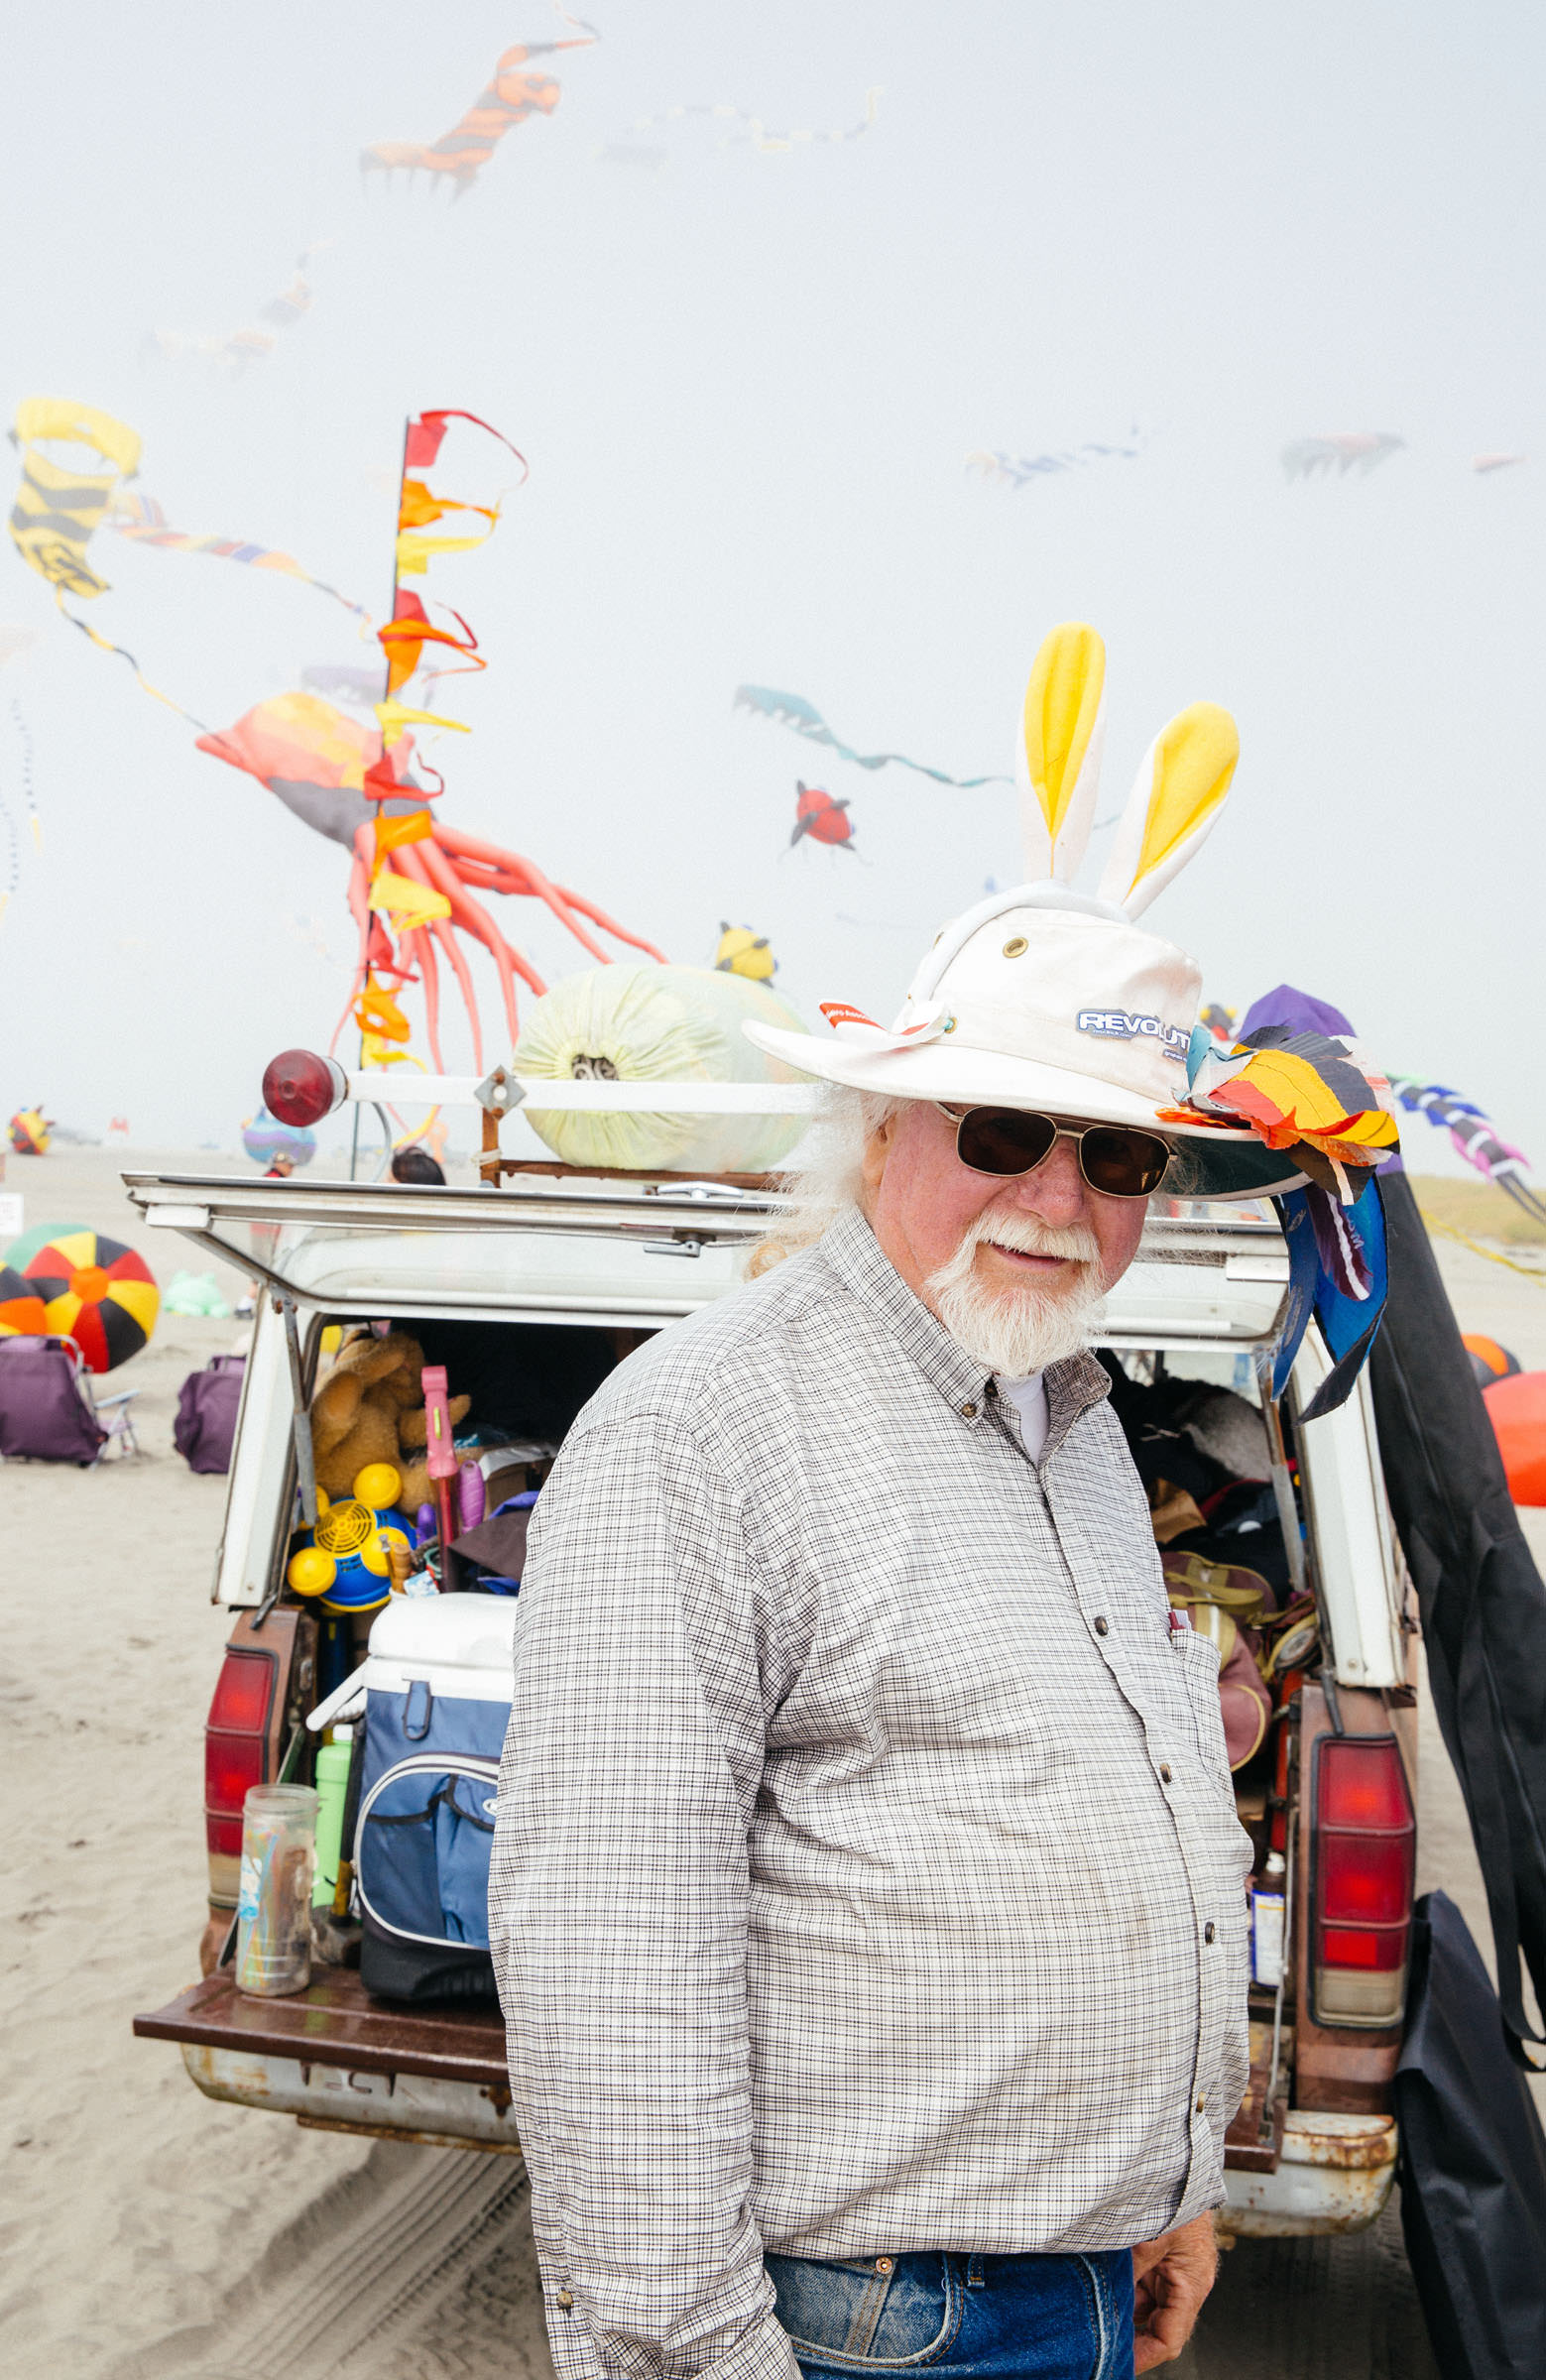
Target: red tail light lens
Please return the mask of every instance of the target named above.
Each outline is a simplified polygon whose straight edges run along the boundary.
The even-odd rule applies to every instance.
[[[270,1115],[282,1123],[297,1128],[315,1125],[342,1104],[347,1094],[347,1079],[342,1069],[331,1059],[309,1051],[295,1049],[281,1053],[266,1068],[262,1084],[263,1101]]]
[[[278,1663],[274,1655],[256,1650],[230,1650],[224,1655],[206,1720],[204,1796],[210,1892],[213,1900],[234,1903],[241,1845],[243,1804],[249,1786],[268,1782],[270,1724],[278,1681]]]
[[[1404,1766],[1396,1739],[1326,1736],[1315,1745],[1314,1847],[1312,1934],[1316,2020],[1329,2025],[1389,2027],[1399,2022],[1404,1994],[1415,1865],[1415,1820]]]
[[[225,1654],[205,1725],[210,1728],[262,1734],[267,1730],[276,1679],[276,1663],[272,1656],[261,1652],[231,1651]]]
[[[240,1820],[248,1788],[265,1782],[267,1744],[265,1736],[226,1736],[210,1731],[205,1736],[205,1814],[221,1813]]]

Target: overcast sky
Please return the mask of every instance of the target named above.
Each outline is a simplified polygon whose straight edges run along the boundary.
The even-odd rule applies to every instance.
[[[771,935],[791,1001],[847,997],[888,1015],[942,917],[1017,874],[1013,794],[857,770],[731,706],[742,680],[799,691],[860,751],[898,750],[962,776],[1010,769],[1025,669],[1049,625],[1087,617],[1109,644],[1107,812],[1162,720],[1202,695],[1236,711],[1244,747],[1234,794],[1211,843],[1145,921],[1201,955],[1209,996],[1242,1006],[1284,977],[1342,1006],[1390,1066],[1463,1087],[1546,1167],[1546,1076],[1540,1063],[1546,411],[1541,12],[1538,7],[1091,0],[1083,6],[592,2],[601,44],[557,58],[558,109],[513,130],[465,197],[358,174],[362,147],[438,136],[470,105],[506,44],[563,32],[545,0],[270,0],[258,11],[196,0],[8,12],[2,399],[58,394],[122,415],[145,439],[140,483],[177,526],[274,544],[379,612],[390,581],[392,489],[407,411],[464,405],[498,424],[532,464],[492,543],[437,582],[473,623],[491,666],[456,689],[471,736],[438,740],[446,820],[532,855],[683,960],[708,962],[724,917]],[[126,1115],[139,1142],[228,1140],[276,1048],[325,1042],[347,988],[346,861],[55,616],[49,589],[5,547],[0,619],[44,632],[0,676],[0,797],[18,822],[25,720],[44,834],[0,927],[0,1105],[36,1100],[80,1130]],[[301,584],[99,535],[92,556],[112,587],[88,616],[198,718],[221,727],[315,663],[368,660],[348,613]],[[243,374],[148,350],[150,332],[231,332],[287,284],[298,252],[320,241],[311,313]],[[778,130],[852,127],[880,85],[874,129],[846,143],[767,156],[696,119],[636,136],[662,164],[605,158],[638,117],[728,101]],[[1288,485],[1278,456],[1298,436],[1385,429],[1408,443],[1372,474]],[[969,449],[1036,452],[1123,440],[1136,424],[1143,451],[1008,490],[966,472]],[[854,851],[788,846],[796,776],[852,799]],[[509,902],[506,928],[553,975],[581,955]],[[1412,1126],[1413,1159],[1441,1166],[1443,1135]],[[1477,453],[1526,452],[1524,468],[1476,475]]]

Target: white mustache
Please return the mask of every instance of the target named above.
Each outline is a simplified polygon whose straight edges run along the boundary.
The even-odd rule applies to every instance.
[[[968,1260],[980,1245],[989,1244],[1016,1252],[1035,1254],[1090,1264],[1100,1261],[1100,1249],[1095,1234],[1086,1226],[1055,1227],[1028,1213],[1004,1212],[1000,1214],[980,1213],[964,1234],[951,1265]]]

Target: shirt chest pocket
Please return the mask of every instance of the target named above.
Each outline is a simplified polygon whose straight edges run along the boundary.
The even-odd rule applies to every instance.
[[[1217,1651],[1209,1640],[1188,1626],[1171,1631],[1170,1657],[1178,1666],[1194,1728],[1197,1749],[1211,1781],[1228,1795],[1233,1806],[1233,1792],[1219,1691],[1219,1663]]]

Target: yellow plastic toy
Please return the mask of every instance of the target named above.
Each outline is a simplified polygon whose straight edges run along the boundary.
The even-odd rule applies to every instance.
[[[332,1614],[374,1610],[388,1600],[388,1589],[380,1584],[390,1578],[389,1546],[411,1546],[411,1539],[389,1519],[402,1491],[401,1474],[387,1463],[366,1464],[354,1478],[352,1497],[333,1501],[320,1489],[317,1493],[317,1519],[312,1542],[301,1546],[292,1557],[287,1569],[287,1583],[297,1596],[318,1600],[320,1608]]]

